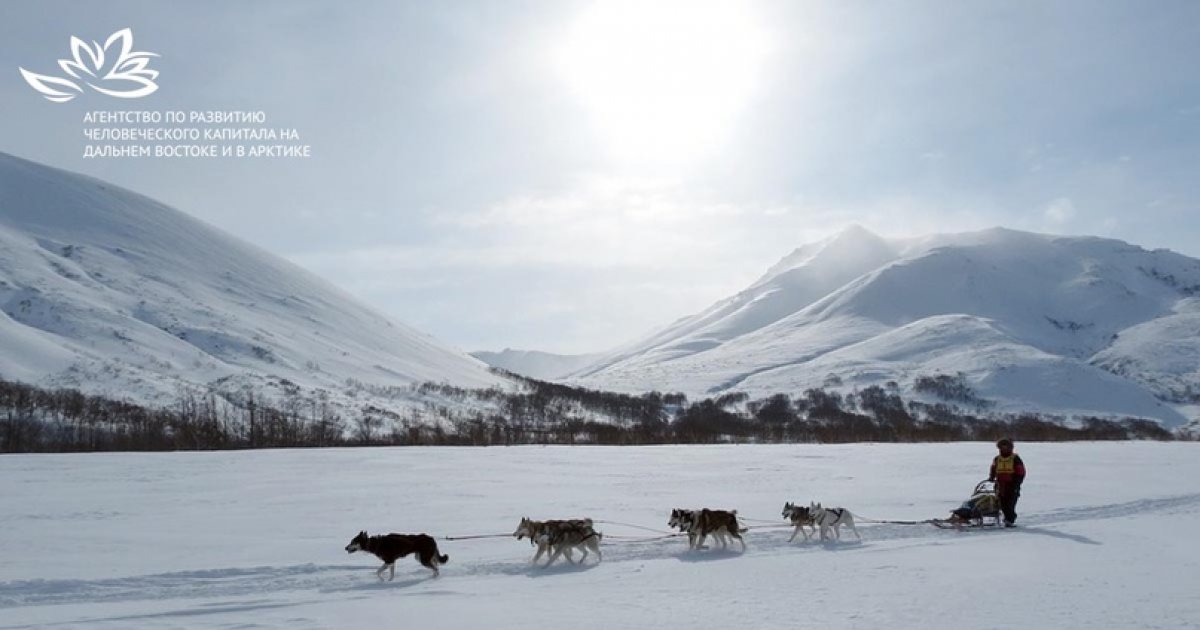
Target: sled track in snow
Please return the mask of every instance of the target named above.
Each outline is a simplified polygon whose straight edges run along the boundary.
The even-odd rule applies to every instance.
[[[427,571],[410,561],[400,560],[397,568],[403,573],[395,582],[379,583],[373,574],[378,565],[374,560],[353,564],[306,564],[184,571],[94,580],[62,579],[17,580],[0,583],[0,610],[26,606],[92,603],[188,598],[237,598],[289,591],[314,591],[314,601],[324,595],[358,593],[416,585],[430,581]],[[533,578],[588,571],[611,563],[671,559],[687,562],[701,562],[735,558],[743,553],[713,549],[689,552],[682,537],[663,540],[631,541],[614,540],[603,545],[604,564],[596,565],[591,558],[583,566],[560,562],[547,569],[531,566],[528,561],[532,554],[530,547],[499,538],[495,544],[512,544],[513,554],[502,561],[472,562],[454,552],[453,542],[442,548],[455,559],[446,566],[439,583],[452,582],[456,575],[480,576],[505,575]],[[787,542],[792,528],[756,528],[745,534],[748,545],[745,554],[818,553],[829,551],[878,551],[872,543],[893,541],[952,540],[953,533],[922,525],[863,524],[859,526],[865,540],[859,544],[844,527],[842,543]],[[1082,537],[1040,529],[1073,522],[1110,519],[1148,513],[1179,513],[1200,510],[1200,492],[1115,504],[1079,507],[1022,515],[1020,529],[1048,533],[1081,542],[1094,542]],[[1000,534],[999,529],[972,533],[985,535]],[[0,624],[0,630],[27,626]]]
[[[43,605],[161,599],[181,597],[219,597],[311,588],[339,575],[346,576],[362,572],[365,567],[361,565],[325,565],[303,564],[299,565],[199,570],[91,580],[61,579],[40,579],[0,583],[0,609],[28,605]]]

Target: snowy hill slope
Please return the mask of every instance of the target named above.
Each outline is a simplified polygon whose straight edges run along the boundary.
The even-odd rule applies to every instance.
[[[602,355],[596,354],[566,355],[546,352],[506,348],[501,352],[481,351],[470,352],[472,356],[492,366],[525,376],[542,380],[551,380],[564,377],[597,360]]]
[[[799,391],[824,384],[834,374],[848,387],[895,381],[910,392],[917,377],[963,373],[978,395],[993,402],[996,409],[1152,417],[1173,425],[1187,420],[1175,406],[1200,389],[1200,314],[1200,261],[1167,251],[1149,251],[1112,239],[1059,237],[999,229],[914,239],[883,239],[854,228],[817,246],[807,246],[787,258],[749,289],[575,374],[574,380],[584,385],[634,391],[651,388],[705,394],[736,390],[757,394]],[[846,261],[839,276],[832,273],[828,261]],[[786,277],[803,279],[793,288],[780,281]],[[774,305],[796,306],[783,314]]]
[[[499,382],[484,364],[417,331],[385,318],[312,274],[158,202],[94,179],[0,154],[0,377],[53,387],[61,386],[148,403],[172,402],[182,388],[211,385],[226,391],[248,388],[259,393],[300,389],[346,390],[349,383],[396,387],[430,380],[465,386],[487,386]]]

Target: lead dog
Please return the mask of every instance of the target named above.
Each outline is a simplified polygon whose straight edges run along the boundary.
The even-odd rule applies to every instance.
[[[537,551],[530,563],[536,563],[543,554],[550,553],[548,560],[544,566],[548,567],[560,556],[565,555],[568,562],[575,563],[571,551],[578,549],[582,551],[581,564],[588,555],[589,549],[596,554],[598,563],[603,560],[599,545],[602,539],[602,534],[594,530],[592,518],[579,519],[536,521],[524,516],[513,534],[519,540],[528,537],[533,545],[537,545]]]
[[[421,564],[431,569],[436,578],[439,574],[438,565],[448,563],[449,556],[439,554],[436,542],[433,538],[425,534],[407,535],[393,533],[385,535],[369,536],[366,531],[360,531],[344,549],[350,554],[360,550],[370,552],[385,562],[377,571],[377,576],[383,582],[383,571],[390,569],[389,581],[394,579],[394,564],[397,559],[416,553]]]
[[[820,537],[822,541],[827,540],[827,531],[832,528],[836,539],[840,541],[840,527],[844,524],[848,526],[857,538],[862,540],[855,526],[853,514],[849,510],[842,508],[824,508],[820,503],[810,504],[810,512],[813,520],[820,531]]]
[[[689,538],[689,547],[695,549],[704,549],[704,541],[707,536],[712,535],[721,544],[722,548],[728,548],[728,543],[724,535],[730,536],[737,539],[743,551],[747,548],[741,536],[747,530],[740,527],[737,518],[737,511],[711,510],[706,508],[699,510],[691,510],[677,509],[673,510],[669,526],[675,527],[688,534]]]
[[[682,533],[687,534],[689,549],[696,549],[696,540],[698,536],[696,529],[696,516],[699,510],[692,510],[676,508],[672,510],[671,516],[668,522],[669,527],[677,529]],[[718,541],[724,541],[723,535],[718,534]]]
[[[810,532],[803,529],[806,524],[810,527],[812,535],[815,535],[817,531],[816,525],[810,507],[796,505],[788,501],[783,508],[782,513],[783,518],[787,519],[796,527],[787,542],[792,542],[798,533],[803,533],[806,543],[810,538]]]

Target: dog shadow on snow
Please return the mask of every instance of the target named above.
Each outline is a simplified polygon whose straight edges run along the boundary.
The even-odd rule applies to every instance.
[[[799,546],[830,551],[843,551],[860,549],[869,546],[864,540],[827,540],[825,541],[813,541],[799,544]],[[796,546],[796,543],[791,544]]]
[[[320,589],[321,593],[343,593],[385,591],[396,589],[403,589],[429,582],[435,579],[430,575],[390,581],[380,581],[373,578],[369,581],[343,586]]]
[[[861,540],[834,540],[820,541],[815,540],[803,542],[787,543],[783,545],[770,547],[776,549],[798,550],[804,552],[835,552],[859,550],[872,546],[867,541]]]
[[[757,551],[793,550],[806,551],[840,551],[859,550],[871,546],[864,540],[816,540],[788,542],[780,537],[760,537],[749,542],[746,550],[733,546],[726,548],[684,549],[667,555],[682,562],[699,563],[732,559]]]
[[[697,563],[725,560],[736,558],[743,556],[746,553],[739,548],[737,549],[708,549],[698,550],[692,549],[679,552],[671,555],[676,559],[682,562]]]
[[[557,562],[549,566],[541,564],[526,564],[522,566],[514,566],[502,568],[499,572],[508,575],[524,576],[531,578],[536,578],[569,574],[584,573],[590,571],[599,566],[601,563],[588,561],[575,564]]]

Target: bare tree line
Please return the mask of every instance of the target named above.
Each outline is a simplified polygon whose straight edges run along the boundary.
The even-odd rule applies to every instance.
[[[652,444],[682,443],[901,442],[992,440],[1004,435],[1023,440],[1075,440],[1174,439],[1171,433],[1151,420],[1085,418],[1068,425],[1063,418],[1042,415],[986,413],[988,405],[956,381],[937,380],[949,400],[935,403],[903,400],[893,382],[848,393],[815,388],[793,395],[782,393],[753,401],[742,392],[690,402],[684,394],[653,392],[629,395],[549,383],[505,373],[521,385],[517,390],[473,389],[430,383],[391,392],[420,394],[447,402],[399,410],[364,404],[348,419],[326,396],[304,397],[297,391],[269,404],[249,393],[235,396],[182,391],[170,408],[153,408],[67,390],[52,390],[0,380],[0,452],[149,451],[383,445]],[[966,401],[974,405],[965,409],[956,404]]]

